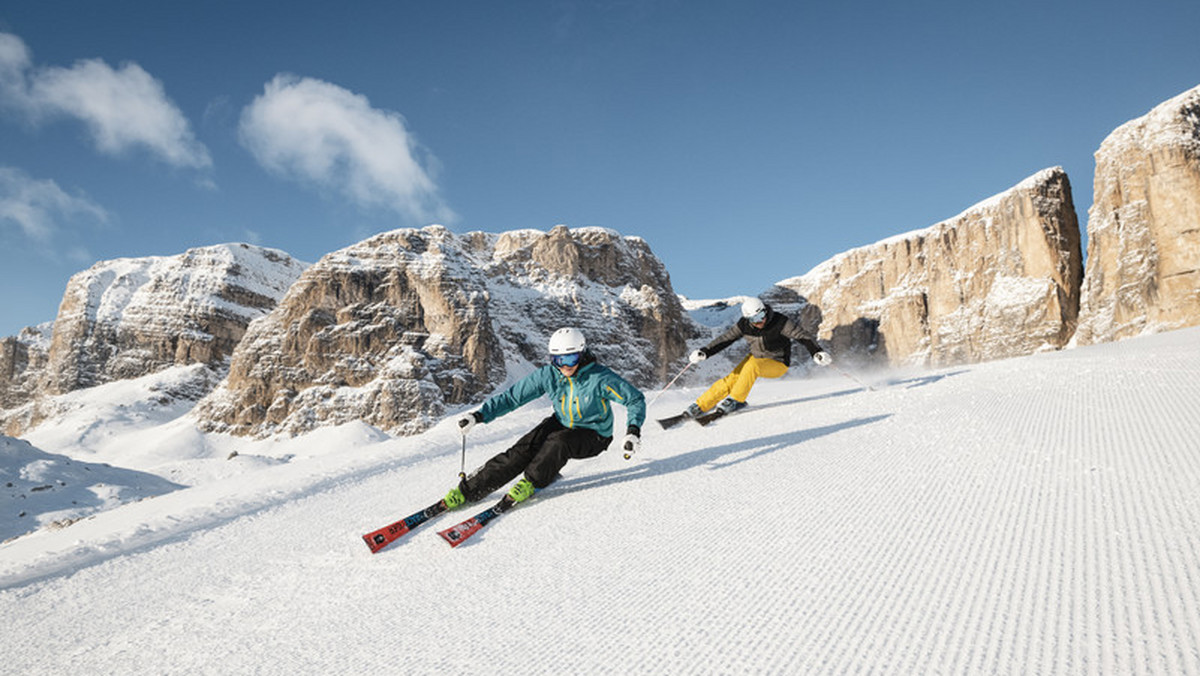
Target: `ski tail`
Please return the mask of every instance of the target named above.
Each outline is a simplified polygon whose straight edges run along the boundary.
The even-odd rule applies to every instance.
[[[687,414],[678,414],[678,415],[668,417],[666,418],[656,420],[664,430],[674,427],[688,418]]]
[[[469,538],[479,532],[486,524],[518,504],[506,494],[501,500],[491,507],[462,522],[438,533],[452,547],[457,547]]]
[[[402,537],[421,524],[449,509],[443,499],[422,510],[400,520],[376,530],[361,536],[372,553],[376,553],[398,539]]]

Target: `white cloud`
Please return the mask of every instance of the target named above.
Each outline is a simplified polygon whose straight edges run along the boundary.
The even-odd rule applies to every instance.
[[[23,96],[24,84],[24,72],[30,67],[31,59],[28,49],[21,39],[11,34],[0,33],[0,94],[6,104],[12,105],[17,102],[8,100],[15,95]]]
[[[21,39],[11,34],[0,34],[0,96],[8,108],[16,109],[36,122],[49,117],[71,117],[82,121],[88,128],[97,147],[101,152],[117,155],[136,149],[145,150],[174,167],[207,168],[213,163],[206,147],[197,141],[186,118],[167,96],[161,83],[135,63],[125,63],[118,70],[97,59],[81,60],[69,68],[33,66],[29,51]]]
[[[0,167],[0,225],[13,224],[26,236],[40,243],[48,243],[59,229],[60,223],[78,218],[86,218],[104,222],[108,220],[108,214],[103,208],[86,198],[73,196],[65,192],[53,180],[37,180],[30,177],[23,171],[9,167]]]
[[[437,187],[428,170],[429,158],[424,167],[416,155],[430,156],[414,141],[401,114],[372,108],[367,98],[323,81],[280,74],[265,86],[265,91],[243,110],[240,123],[241,142],[261,164],[271,171],[340,192],[362,207],[386,207],[421,225],[433,221],[448,223],[457,218],[440,198]]]

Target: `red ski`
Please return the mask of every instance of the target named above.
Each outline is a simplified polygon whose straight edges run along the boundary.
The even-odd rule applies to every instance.
[[[373,554],[376,553],[414,528],[448,509],[444,501],[440,501],[414,514],[382,528],[361,536]]]
[[[440,536],[448,542],[452,547],[456,547],[483,528],[486,524],[501,514],[507,511],[517,504],[506,494],[498,503],[474,516],[448,529],[439,532]]]

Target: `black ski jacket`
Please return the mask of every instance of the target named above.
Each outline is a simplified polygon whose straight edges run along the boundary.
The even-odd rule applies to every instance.
[[[822,350],[813,337],[805,333],[789,317],[776,312],[767,304],[767,320],[761,329],[754,327],[746,318],[742,318],[702,349],[706,356],[712,356],[744,337],[750,343],[750,355],[759,358],[769,358],[790,366],[792,340],[800,341],[812,356]]]

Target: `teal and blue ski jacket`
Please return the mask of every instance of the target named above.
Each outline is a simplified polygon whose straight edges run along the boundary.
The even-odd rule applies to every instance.
[[[609,369],[597,363],[589,353],[573,376],[567,378],[553,365],[544,365],[503,392],[486,400],[479,410],[483,422],[487,423],[544,395],[549,396],[558,420],[566,428],[582,427],[591,429],[605,437],[612,437],[613,421],[611,402],[619,403],[626,408],[627,424],[641,427],[645,419],[646,407],[642,392]]]

